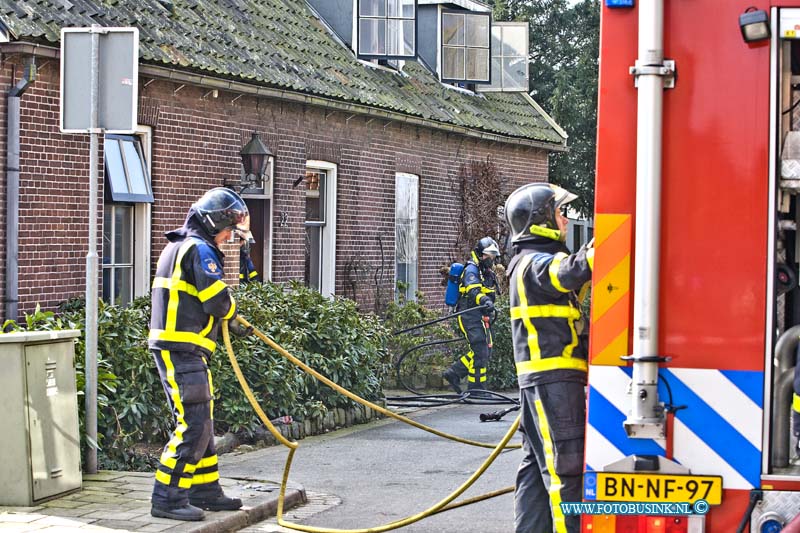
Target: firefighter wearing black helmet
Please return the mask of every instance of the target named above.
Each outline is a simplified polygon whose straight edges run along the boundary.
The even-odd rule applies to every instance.
[[[565,516],[560,509],[560,502],[581,501],[581,480],[584,454],[585,392],[587,365],[586,347],[579,334],[577,325],[582,318],[577,294],[591,279],[594,251],[590,243],[571,255],[564,244],[567,220],[560,210],[577,196],[557,186],[545,183],[536,183],[521,187],[511,194],[505,203],[505,216],[510,228],[515,253],[508,266],[512,333],[520,396],[524,458],[518,470],[515,497],[515,533],[579,532],[580,516]]]
[[[231,237],[232,231],[245,221],[248,213],[245,203],[236,193],[224,188],[216,188],[209,191],[192,206],[182,227],[166,234],[169,242],[159,258],[152,286],[152,311],[149,342],[175,421],[175,428],[161,456],[155,478],[151,512],[153,516],[182,520],[196,521],[204,518],[203,510],[234,510],[242,506],[241,500],[225,496],[220,486],[213,430],[213,388],[207,360],[215,349],[220,321],[235,318],[236,305],[223,279],[224,257],[219,246]],[[238,334],[249,334],[232,321],[231,329]]]
[[[457,393],[461,393],[460,381],[466,376],[470,392],[486,390],[486,386],[488,361],[491,355],[492,335],[488,318],[493,310],[497,292],[497,280],[492,267],[501,252],[495,240],[490,237],[483,237],[476,245],[463,271],[460,282],[460,296],[456,307],[456,311],[475,310],[458,316],[458,323],[469,344],[469,351],[444,372],[443,376]]]

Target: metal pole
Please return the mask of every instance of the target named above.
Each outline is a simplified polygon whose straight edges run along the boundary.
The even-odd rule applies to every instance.
[[[97,441],[97,332],[98,264],[97,241],[98,159],[98,105],[99,83],[99,34],[93,25],[91,36],[91,66],[90,99],[91,103],[90,134],[89,218],[88,253],[86,257],[86,324],[85,347],[85,430],[89,443],[85,464],[85,473],[97,473],[97,449],[95,445]]]
[[[663,0],[643,0],[639,2],[638,59],[636,63],[638,88],[637,129],[637,159],[634,293],[633,298],[633,363],[631,412],[625,423],[625,429],[631,437],[654,438],[664,437],[664,416],[659,410],[657,393],[658,373],[658,362],[637,359],[656,357],[658,353],[660,217],[662,144],[662,110],[664,83],[664,74],[660,70],[664,65],[663,38]]]

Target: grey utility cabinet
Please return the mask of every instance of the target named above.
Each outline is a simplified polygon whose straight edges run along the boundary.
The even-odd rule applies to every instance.
[[[74,340],[81,333],[77,330],[61,330],[0,334],[0,426],[2,433],[0,440],[0,506],[30,506],[46,499],[81,488],[80,443],[78,421],[76,379],[74,364]]]

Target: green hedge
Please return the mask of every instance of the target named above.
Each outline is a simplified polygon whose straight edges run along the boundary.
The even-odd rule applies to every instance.
[[[358,312],[355,302],[340,298],[331,300],[299,284],[247,284],[233,291],[240,313],[258,328],[299,358],[338,384],[358,395],[372,401],[382,399],[382,387],[396,357],[409,347],[434,338],[450,338],[461,335],[453,320],[399,336],[391,336],[392,332],[441,316],[425,307],[424,301],[390,305],[384,318]],[[98,302],[98,435],[101,465],[106,468],[146,468],[154,466],[156,457],[140,453],[141,443],[150,443],[155,450],[165,443],[172,426],[172,419],[152,356],[147,346],[150,312],[150,298],[139,298],[126,308]],[[241,368],[257,399],[270,418],[289,415],[299,420],[324,416],[330,408],[353,406],[353,402],[302,372],[255,337],[233,338],[233,347]],[[215,424],[218,432],[230,431],[245,436],[252,435],[261,425],[235,378],[220,336],[218,348],[210,360],[215,389]],[[516,386],[507,305],[502,299],[498,304],[498,318],[494,325],[495,351],[490,363],[489,388],[504,389]],[[58,313],[37,311],[27,316],[24,325],[6,324],[7,329],[49,330],[74,328],[84,332],[85,309],[81,299],[63,303]],[[467,348],[465,342],[453,344],[421,359],[420,365],[412,371],[437,375]],[[76,361],[82,436],[85,345],[82,335],[76,345]]]
[[[240,313],[290,352],[340,385],[365,398],[375,400],[382,397],[381,386],[389,367],[387,346],[388,331],[377,317],[359,314],[353,301],[342,299],[331,300],[298,284],[287,286],[266,283],[247,285],[234,291]],[[131,468],[153,466],[153,460],[133,451],[142,442],[163,445],[172,427],[172,419],[152,356],[147,346],[150,311],[149,298],[140,298],[127,308],[99,303],[98,318],[98,435],[101,464],[106,467],[119,467],[121,463]],[[297,419],[324,415],[330,408],[351,406],[352,402],[305,374],[254,337],[233,339],[234,351],[245,376],[263,408],[271,418],[289,414]],[[229,431],[248,435],[261,425],[235,378],[220,335],[220,342],[210,361],[215,387],[215,423],[217,431]],[[84,331],[85,310],[80,300],[65,302],[58,314],[38,311],[27,316],[25,325],[6,324],[7,329],[47,330],[72,328]],[[82,335],[76,346],[77,381],[81,397],[79,408],[83,435],[83,405],[85,345]]]

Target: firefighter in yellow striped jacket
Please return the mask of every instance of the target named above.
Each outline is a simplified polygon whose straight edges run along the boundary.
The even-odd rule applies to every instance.
[[[792,414],[793,432],[796,439],[794,454],[792,461],[793,464],[800,465],[800,356],[798,356],[795,367],[794,374],[792,404]]]
[[[585,394],[587,354],[576,325],[581,319],[578,291],[591,280],[594,249],[586,245],[571,256],[565,244],[567,220],[560,210],[577,196],[561,188],[543,182],[522,186],[511,194],[505,203],[505,215],[510,228],[515,254],[508,266],[512,335],[520,395],[524,458],[518,470],[515,497],[515,533],[579,532],[580,517],[563,515],[559,504],[563,501],[580,501],[584,450]]]
[[[232,320],[236,313],[236,305],[223,278],[223,254],[218,246],[231,238],[232,230],[246,219],[247,208],[243,200],[230,189],[216,188],[209,191],[192,206],[182,227],[166,234],[169,242],[159,258],[152,288],[152,310],[149,342],[175,421],[175,429],[161,456],[155,478],[151,512],[153,516],[181,520],[195,521],[204,519],[203,510],[234,510],[242,506],[241,500],[225,496],[220,486],[213,430],[213,387],[207,360],[215,349],[220,320]],[[235,321],[230,321],[231,330],[246,335]]]
[[[492,348],[492,335],[489,318],[493,311],[498,289],[497,279],[492,267],[501,253],[495,240],[490,237],[485,237],[480,239],[471,254],[471,258],[466,264],[461,276],[459,290],[460,296],[455,309],[459,312],[474,309],[458,317],[458,325],[468,342],[469,350],[441,374],[457,394],[461,394],[460,381],[466,376],[468,389],[476,397],[486,390],[487,370]]]

